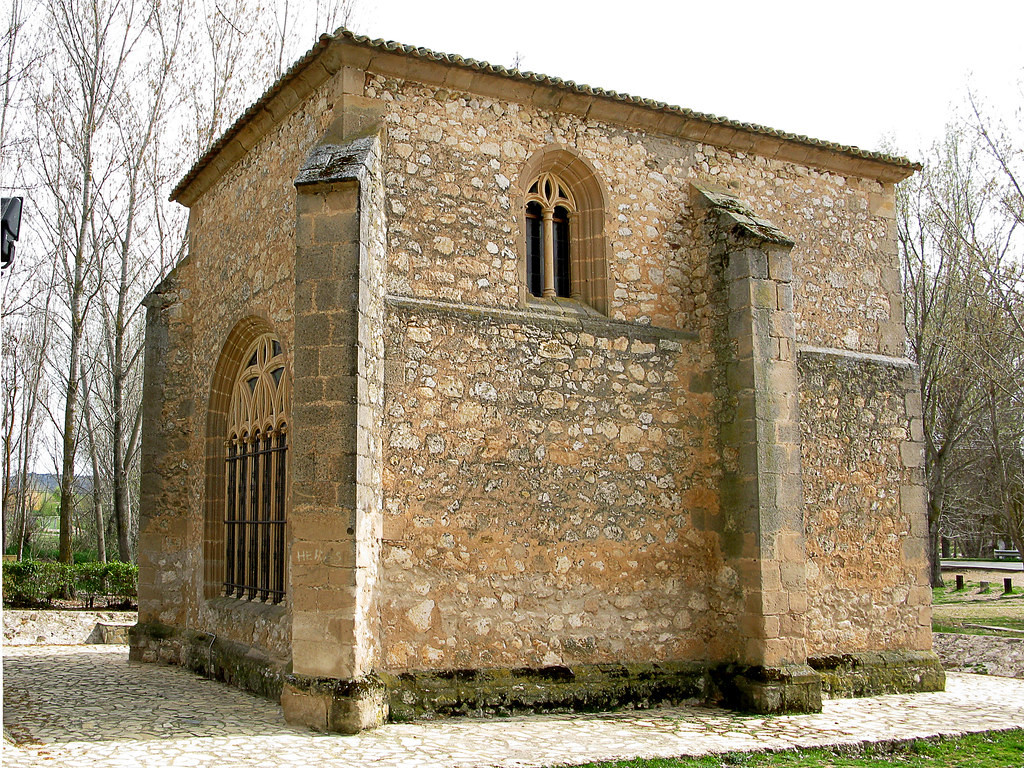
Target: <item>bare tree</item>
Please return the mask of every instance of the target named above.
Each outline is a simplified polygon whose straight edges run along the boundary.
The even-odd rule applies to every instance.
[[[50,279],[5,281],[2,314],[19,330],[30,320],[46,330],[38,359],[18,352],[19,379],[4,403],[4,469],[22,467],[21,489],[41,444],[57,443],[52,457],[60,484],[60,559],[71,561],[78,471],[92,473],[97,528],[116,532],[119,558],[132,558],[136,524],[132,507],[137,496],[143,327],[140,300],[184,254],[184,213],[166,200],[168,189],[194,159],[211,145],[234,117],[324,33],[339,24],[350,27],[356,0],[15,0],[4,45],[3,111],[0,115],[0,156],[5,184],[14,179],[29,192],[30,227],[39,261],[57,266]],[[5,519],[5,531],[27,530],[24,514],[17,521]],[[25,40],[46,40],[36,51]],[[28,93],[31,99],[23,103],[15,93]]]
[[[901,257],[909,342],[920,369],[926,460],[927,507],[931,557],[931,584],[942,585],[940,554],[941,528],[950,478],[964,471],[972,455],[955,450],[968,434],[982,404],[977,379],[970,375],[964,351],[969,347],[969,321],[974,295],[962,284],[961,273],[968,250],[955,232],[955,227],[970,227],[977,216],[974,173],[976,154],[957,131],[951,131],[944,143],[936,147],[925,170],[898,189],[898,240]]]
[[[91,487],[97,539],[97,558],[102,563],[107,562],[105,534],[105,521],[103,511],[103,498],[102,485],[100,481],[102,475],[100,466],[96,435],[97,431],[92,419],[93,405],[91,401],[91,390],[89,384],[88,372],[83,360],[81,371],[86,439],[92,471],[92,480]],[[122,557],[122,562],[127,559]]]
[[[286,71],[288,67],[316,42],[318,35],[332,32],[339,26],[350,28],[355,22],[358,0],[200,0],[197,29],[193,35],[189,60],[207,63],[187,73],[194,131],[189,142],[194,148],[193,159],[205,152],[238,115],[268,87]]]
[[[1024,438],[1024,282],[1020,236],[1024,201],[1020,187],[1022,155],[1010,132],[990,126],[972,100],[971,117],[949,126],[945,140],[933,149],[925,171],[900,189],[898,224],[907,306],[908,333],[921,370],[933,584],[941,584],[940,534],[977,540],[986,538],[978,524],[987,520],[989,541],[998,529],[1012,538],[1020,552],[1024,512],[1021,497],[1020,463]]]
[[[162,207],[164,194],[159,173],[162,156],[158,139],[167,122],[174,83],[173,76],[186,21],[185,4],[171,1],[155,9],[148,19],[147,54],[136,69],[136,77],[147,83],[145,94],[127,89],[118,95],[114,150],[120,161],[118,182],[111,193],[100,190],[103,223],[111,245],[102,255],[104,266],[100,273],[109,276],[100,289],[100,305],[104,358],[102,370],[106,376],[109,399],[110,472],[112,504],[118,539],[118,555],[122,561],[131,561],[133,545],[128,476],[138,448],[141,423],[140,366],[143,347],[141,341],[141,298],[170,267],[158,238],[162,234],[149,214]]]
[[[279,0],[272,8],[273,25],[274,33],[270,41],[271,49],[275,52],[276,66],[270,74],[274,80],[282,76],[294,59],[301,55],[303,48],[309,48],[319,34],[334,32],[338,27],[351,28],[355,20],[357,0],[314,0],[304,3],[294,0]]]
[[[187,58],[206,64],[183,73],[191,103],[193,132],[188,143],[193,148],[192,161],[203,153],[252,99],[254,73],[262,73],[267,58],[275,62],[275,56],[266,57],[268,48],[266,14],[259,0],[200,0],[197,28],[190,37],[192,46]]]
[[[125,90],[127,64],[153,9],[133,0],[49,0],[47,11],[54,47],[45,79],[37,92],[38,131],[36,142],[38,169],[50,204],[48,226],[53,255],[62,269],[62,294],[67,310],[64,327],[67,356],[62,370],[63,400],[59,555],[61,562],[72,562],[72,534],[80,392],[80,364],[87,313],[99,287],[94,274],[103,250],[110,245],[96,218],[99,191],[113,179],[117,164],[106,150],[106,135],[118,98]]]
[[[49,339],[51,324],[48,310],[52,293],[51,289],[46,296],[42,311],[7,321],[3,329],[3,371],[2,384],[4,393],[3,432],[4,477],[3,492],[3,523],[5,552],[11,535],[19,544],[19,557],[29,530],[30,470],[38,454],[39,442],[36,427],[40,419],[41,404],[47,399],[46,382],[43,374],[45,354]]]
[[[10,167],[15,143],[12,138],[11,125],[16,109],[22,97],[17,91],[19,85],[25,81],[27,75],[40,61],[41,53],[38,41],[32,41],[29,28],[29,18],[39,9],[35,0],[10,0],[9,11],[6,28],[0,41],[0,57],[3,69],[0,73],[0,166]],[[8,178],[4,185],[11,185],[12,179]]]

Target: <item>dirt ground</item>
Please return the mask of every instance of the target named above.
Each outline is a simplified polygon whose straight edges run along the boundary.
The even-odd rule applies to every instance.
[[[1024,619],[1024,596],[1017,598],[1007,598],[1000,601],[978,601],[938,604],[933,605],[933,617],[938,618],[981,619],[992,618],[1015,618]]]
[[[963,575],[966,582],[972,582],[976,584],[981,581],[987,581],[991,584],[993,589],[1001,592],[1004,578],[1010,577],[1015,588],[1024,590],[1024,570],[1013,571],[997,570],[962,569],[943,567],[942,572],[943,579],[948,587],[955,585],[955,575]]]
[[[949,570],[943,569],[943,578],[946,585],[946,591],[943,597],[933,605],[933,613],[936,618],[982,619],[999,617],[1024,619],[1024,593],[1019,592],[1024,588],[1024,573],[1018,572],[967,570]],[[1009,596],[1003,596],[1003,579],[1007,576],[1013,577],[1013,586],[1019,593]],[[956,574],[964,575],[967,585],[963,592],[958,593],[953,590]],[[979,593],[979,585],[980,581],[989,581],[991,590],[986,594]]]

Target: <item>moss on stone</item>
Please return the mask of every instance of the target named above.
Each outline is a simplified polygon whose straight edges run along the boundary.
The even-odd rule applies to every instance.
[[[172,659],[198,674],[233,685],[274,701],[279,701],[286,667],[286,662],[272,659],[246,646],[205,633],[185,630],[155,622],[135,625],[131,631],[132,658],[142,659],[143,648],[152,647],[156,652],[157,658],[164,660]]]
[[[156,622],[141,623],[141,622],[132,627],[128,634],[134,639],[139,637],[140,640],[144,638],[158,641],[169,639],[176,636],[179,632],[177,628]]]
[[[882,651],[821,656],[809,659],[808,663],[821,677],[822,693],[833,698],[850,698],[901,693],[943,691],[945,686],[945,674],[937,655],[930,651]]]
[[[411,672],[381,676],[388,689],[390,720],[398,722],[426,717],[475,716],[489,715],[506,716],[525,713],[602,711],[625,708],[643,708],[659,704],[709,700],[711,691],[706,665],[688,662],[587,665],[576,667],[557,666],[531,669],[451,670],[436,672]]]

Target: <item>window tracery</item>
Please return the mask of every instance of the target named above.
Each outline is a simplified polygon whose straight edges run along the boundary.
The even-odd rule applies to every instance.
[[[527,250],[527,286],[532,295],[543,297],[579,297],[573,291],[570,222],[577,209],[570,187],[557,176],[551,173],[543,173],[531,183],[526,196]]]
[[[564,311],[609,315],[611,299],[611,285],[608,264],[608,244],[606,235],[608,202],[605,185],[589,161],[564,146],[550,144],[535,151],[524,163],[517,178],[522,220],[519,242],[520,297],[524,306],[535,296],[558,304],[558,298],[572,299],[573,303],[565,302],[558,309]]]
[[[225,569],[224,592],[225,596],[280,603],[284,596],[287,459],[287,424],[286,405],[289,401],[289,384],[281,342],[272,334],[265,333],[252,342],[232,387],[225,450]]]

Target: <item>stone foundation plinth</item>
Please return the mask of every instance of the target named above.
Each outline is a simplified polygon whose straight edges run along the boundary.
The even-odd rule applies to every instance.
[[[759,666],[730,665],[716,670],[715,677],[722,694],[722,703],[733,709],[763,714],[796,713],[809,713],[820,712],[822,708],[822,685],[820,676],[808,665]]]
[[[321,732],[352,734],[381,725],[388,720],[387,691],[382,680],[374,675],[358,680],[345,680],[309,677],[302,675],[287,675],[281,695],[281,702],[285,718],[291,724],[305,726]]]
[[[272,700],[280,699],[287,662],[269,657],[249,647],[202,632],[181,629],[153,622],[136,624],[129,632],[129,660],[135,662],[151,662],[177,664],[206,677],[227,683]]]
[[[902,651],[835,655],[810,659],[809,664],[772,667],[680,661],[500,669],[472,669],[371,674],[356,681],[291,674],[286,663],[262,656],[240,645],[205,634],[151,623],[137,625],[131,632],[130,660],[179,664],[204,675],[281,702],[287,722],[323,732],[354,733],[383,724],[431,717],[490,716],[558,712],[588,712],[694,703],[718,705],[758,714],[820,712],[822,697],[853,697],[943,690],[945,677],[935,653]]]
[[[883,651],[829,655],[810,658],[809,665],[820,675],[822,693],[831,698],[853,698],[897,693],[942,691],[945,687],[945,674],[938,656],[932,651]]]
[[[549,712],[586,712],[630,708],[644,708],[660,704],[677,704],[709,701],[713,696],[706,665],[701,663],[677,662],[556,666],[542,668],[429,671],[417,671],[382,676],[387,685],[391,721],[402,721],[424,716],[474,716],[523,714]]]

